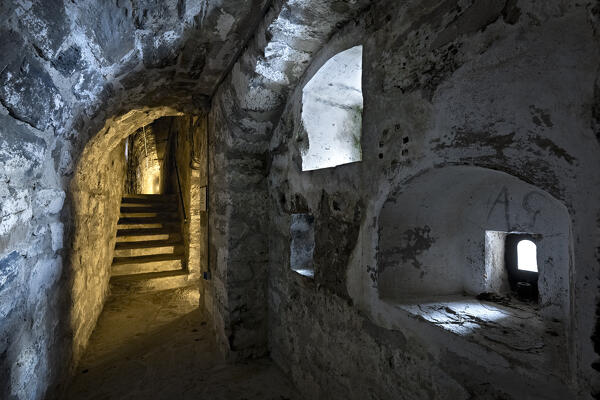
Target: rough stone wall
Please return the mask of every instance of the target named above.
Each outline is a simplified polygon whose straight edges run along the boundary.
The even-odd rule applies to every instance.
[[[131,135],[125,139],[125,151],[127,155],[126,159],[127,163],[127,170],[126,172],[124,192],[126,194],[134,194],[138,192],[137,185],[138,182],[137,177],[137,169],[136,167],[138,163],[137,159],[134,159],[135,155],[132,150],[134,146],[134,139],[135,135]]]
[[[180,189],[182,194],[187,216],[190,206],[189,192],[190,190],[190,181],[191,143],[190,139],[191,123],[191,117],[187,117],[174,118],[171,122],[171,129],[174,130],[172,138],[172,154],[170,176],[172,193],[179,195]],[[175,168],[175,164],[177,167],[179,177]]]
[[[298,2],[275,1],[265,14],[257,30],[244,51],[214,95],[209,116],[209,187],[210,265],[212,280],[206,296],[207,308],[213,315],[222,349],[232,357],[262,356],[267,353],[267,284],[269,247],[268,198],[266,177],[270,166],[269,145],[273,129],[282,113],[287,96],[309,65],[309,61],[336,29],[354,16],[369,2],[365,0],[344,3],[326,0],[310,0]]]
[[[61,236],[67,249],[82,241],[75,236],[76,209],[88,211],[92,204],[75,204],[69,190],[80,186],[71,180],[90,165],[99,168],[124,138],[160,117],[180,115],[182,110],[195,111],[206,106],[206,100],[215,90],[262,17],[266,0],[242,2],[234,0],[204,1],[187,0],[151,1],[90,1],[36,0],[28,2],[11,0],[0,3],[0,112],[3,119],[0,137],[3,152],[0,162],[6,164],[0,202],[2,225],[0,259],[6,272],[2,274],[2,296],[11,299],[2,302],[0,363],[2,390],[20,399],[39,399],[50,393],[72,367],[100,308],[106,281],[91,289],[98,303],[81,306],[72,303],[71,292],[75,284],[76,297],[85,283],[99,282],[85,274],[96,271],[71,265],[70,253],[62,254]],[[81,187],[82,193],[104,187],[104,183],[89,182],[89,186]],[[71,309],[77,309],[78,320],[70,320]],[[71,332],[77,332],[73,353]],[[34,289],[28,295],[31,284],[43,289]],[[33,273],[39,280],[26,279]],[[104,179],[104,172],[93,176]]]
[[[255,138],[246,138],[230,117],[232,102],[226,95],[218,94],[209,117],[209,223],[210,227],[209,244],[211,283],[206,293],[206,307],[214,318],[221,350],[232,357],[256,356],[263,355],[266,350],[266,264],[268,249],[265,235],[267,228],[266,200],[267,194],[265,177],[266,163],[266,152],[265,134],[254,133]]]
[[[72,304],[70,322],[73,333],[73,349],[75,360],[81,355],[94,328],[108,294],[108,286],[116,238],[116,229],[119,216],[126,172],[124,141],[113,149],[101,163],[81,164],[87,166],[79,168],[76,177],[71,183],[71,200],[73,216],[68,219],[69,225],[74,227],[72,246],[69,250],[69,258],[72,269],[72,290],[70,300]]]
[[[423,1],[400,2],[380,2],[338,32],[317,55],[289,101],[271,142],[272,159],[269,180],[271,230],[269,244],[269,348],[273,357],[309,398],[355,399],[420,398],[459,399],[532,398],[597,398],[600,385],[592,364],[598,358],[593,349],[592,337],[598,292],[598,225],[599,171],[598,142],[593,130],[594,84],[598,76],[597,6],[565,1]],[[514,352],[510,356],[475,343],[469,336],[459,336],[400,311],[378,298],[378,216],[388,196],[428,170],[454,165],[470,165],[506,172],[550,194],[567,208],[571,221],[571,262],[559,266],[569,278],[570,316],[562,322],[566,332],[559,345],[570,355],[567,365],[551,363],[549,368],[525,361],[528,356]],[[363,44],[363,162],[329,169],[301,173],[299,137],[305,136],[301,122],[301,89],[327,60],[342,50]],[[290,215],[294,213],[311,213],[315,218],[314,281],[301,276],[290,269]],[[454,204],[461,212],[465,204]]]
[[[154,194],[161,193],[168,175],[163,169],[163,161],[166,149],[168,138],[168,125],[161,124],[159,119],[152,124],[139,130],[132,135],[131,146],[128,150],[128,169],[132,173],[127,175],[131,177],[131,182],[126,182],[126,187],[130,187],[131,193]]]
[[[67,318],[63,295],[64,287],[60,279],[63,272],[64,224],[60,214],[66,195],[54,167],[60,162],[56,156],[57,140],[50,134],[35,129],[10,117],[6,109],[0,106],[0,398],[40,398],[46,390],[46,385],[60,374],[59,352],[65,350],[63,334],[66,327]]]
[[[103,164],[80,170],[67,195],[58,172],[69,167],[69,156],[62,151],[63,141],[49,133],[45,133],[14,119],[3,109],[0,142],[2,164],[2,227],[0,255],[1,338],[0,397],[31,399],[43,397],[49,384],[57,382],[65,371],[64,359],[80,353],[95,324],[106,294],[124,173],[124,145],[120,144],[107,155]],[[72,213],[61,212],[65,201],[72,206]]]
[[[206,114],[198,116],[186,116],[171,119],[173,134],[172,139],[177,143],[173,148],[179,172],[179,179],[185,207],[185,222],[183,230],[186,252],[186,263],[191,278],[201,283],[201,272],[206,271],[208,263],[207,243],[208,227],[208,220],[206,210],[200,209],[201,201],[200,196],[205,193],[208,179],[207,171],[206,122]],[[178,182],[174,168],[170,170],[172,190],[179,196]],[[194,141],[201,146],[194,147]]]

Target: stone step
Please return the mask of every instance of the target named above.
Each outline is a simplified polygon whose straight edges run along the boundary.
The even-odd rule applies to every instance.
[[[177,220],[179,218],[179,214],[175,211],[152,211],[138,208],[133,211],[123,212],[121,209],[120,218],[134,218],[147,217],[162,218],[173,219]]]
[[[115,249],[122,249],[143,248],[171,246],[182,245],[182,241],[172,240],[155,240],[153,241],[123,242],[115,244]]]
[[[171,200],[160,201],[156,200],[147,200],[133,201],[137,199],[131,199],[127,200],[122,198],[121,207],[138,208],[152,208],[170,210],[177,210],[178,204],[175,199]]]
[[[134,292],[146,292],[159,291],[185,287],[192,285],[186,270],[178,270],[180,271],[159,272],[133,275],[113,276],[110,280],[110,289],[113,294],[126,294]]]
[[[122,205],[128,206],[131,204],[142,204],[153,205],[157,207],[166,204],[172,204],[176,205],[177,199],[175,195],[127,195],[122,197]]]
[[[136,223],[128,224],[122,224],[118,223],[118,229],[130,230],[139,229],[155,229],[166,228],[165,224],[159,223],[150,223],[134,224]]]
[[[120,211],[123,212],[174,212],[176,213],[178,209],[178,203],[166,203],[162,204],[148,203],[128,203],[121,206]]]
[[[150,224],[155,223],[170,224],[168,223],[175,224],[179,223],[177,218],[161,217],[163,216],[155,217],[157,216],[151,217],[147,217],[141,216],[139,217],[121,217],[118,221],[118,225],[125,224]]]
[[[117,229],[122,230],[145,229],[156,229],[160,228],[169,229],[173,231],[179,231],[180,225],[178,218],[166,217],[161,216],[157,217],[123,217],[118,219]]]
[[[181,241],[181,233],[176,229],[169,227],[163,228],[137,229],[117,229],[116,243],[127,242],[153,241],[160,240]]]
[[[168,254],[183,254],[183,244],[179,242],[172,242],[165,240],[161,240],[157,241],[126,242],[117,243],[114,252],[114,257],[132,257],[149,255]]]
[[[187,273],[184,269],[183,257],[184,249],[181,234],[181,224],[177,206],[177,197],[173,195],[124,195],[120,209],[121,214],[118,221],[116,239],[112,269],[111,288],[127,292],[132,290],[143,291],[163,290],[187,286]]]
[[[160,198],[158,199],[167,198],[176,198],[176,194],[123,194],[122,198],[133,199],[153,199]]]
[[[112,276],[116,276],[140,274],[158,272],[164,272],[182,270],[182,256],[174,254],[159,254],[157,255],[149,255],[129,257],[117,257],[113,258],[112,271]]]

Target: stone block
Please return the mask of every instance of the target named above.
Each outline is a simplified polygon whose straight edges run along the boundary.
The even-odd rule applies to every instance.
[[[168,31],[157,36],[153,34],[147,34],[142,37],[143,57],[143,61],[146,68],[163,68],[175,65],[177,61],[179,50],[176,44],[180,36],[174,31]]]
[[[18,123],[15,119],[7,115],[0,114],[0,167],[4,173],[10,176],[23,175],[30,177],[37,173],[44,159],[47,145],[44,140],[32,134],[30,129],[23,125]]]
[[[64,191],[57,189],[43,189],[35,192],[33,202],[33,212],[35,216],[46,214],[57,214],[62,209],[64,202],[66,196]]]
[[[5,256],[0,259],[0,293],[6,287],[17,277],[19,269],[22,265],[23,261],[23,257],[16,251],[12,251],[12,252]]]
[[[80,74],[78,80],[73,87],[72,90],[73,95],[79,100],[88,101],[93,101],[103,91],[105,80],[102,75],[93,69],[87,69]]]
[[[22,58],[24,54],[23,50],[24,42],[20,34],[7,28],[2,27],[0,30],[0,54],[2,54],[2,58],[0,61],[0,71],[2,71],[9,65],[16,62]]]
[[[117,62],[133,49],[135,44],[134,34],[135,28],[131,19],[131,15],[127,10],[112,2],[98,2],[86,10],[88,14],[84,20],[89,23],[88,27],[91,35],[94,36],[98,45],[103,53],[98,55],[106,59],[109,63],[113,64]]]
[[[64,102],[48,73],[40,62],[31,55],[26,55],[23,59],[17,58],[7,66],[0,75],[0,96],[2,102],[12,115],[18,119],[31,125],[41,130],[45,130],[57,121],[61,121],[63,112]]]
[[[11,187],[0,188],[0,203],[1,207],[0,212],[0,238],[7,236],[10,242],[10,237],[13,233],[13,229],[18,228],[24,225],[26,226],[32,216],[31,201],[30,195],[28,189],[19,189]]]
[[[37,261],[32,269],[31,274],[28,280],[30,301],[31,304],[35,304],[39,299],[44,299],[47,291],[43,288],[51,288],[56,283],[62,272],[62,258],[44,258]]]
[[[28,38],[34,45],[41,56],[48,60],[52,59],[64,40],[68,33],[69,24],[66,15],[63,0],[35,0],[32,2],[20,2],[16,13],[19,18],[19,25]]]
[[[56,56],[52,62],[52,64],[64,77],[70,76],[74,71],[83,69],[83,63],[81,57],[81,50],[76,46],[72,46],[67,49],[62,51]]]
[[[56,252],[58,250],[62,249],[63,245],[64,227],[62,223],[52,223],[50,225],[52,241],[52,250]]]

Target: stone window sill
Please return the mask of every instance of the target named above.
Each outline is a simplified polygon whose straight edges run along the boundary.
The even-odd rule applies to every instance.
[[[392,303],[385,301],[395,309],[406,312],[410,316],[434,325],[446,331],[483,346],[509,359],[517,359],[535,369],[562,374],[566,367],[566,341],[563,324],[559,321],[553,321],[542,318],[535,306],[517,301],[501,303],[479,300],[475,297],[462,295],[454,295],[441,297],[417,298]]]
[[[308,278],[314,279],[314,270],[310,269],[294,269],[293,271],[300,275],[301,275]]]

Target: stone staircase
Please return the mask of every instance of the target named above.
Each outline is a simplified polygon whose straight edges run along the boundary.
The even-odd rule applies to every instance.
[[[134,291],[139,292],[171,289],[187,285],[187,273],[184,262],[184,245],[181,233],[182,226],[178,210],[178,198],[174,195],[161,195],[136,194],[123,196],[120,211],[120,217],[118,221],[110,284],[112,292],[127,292]]]

